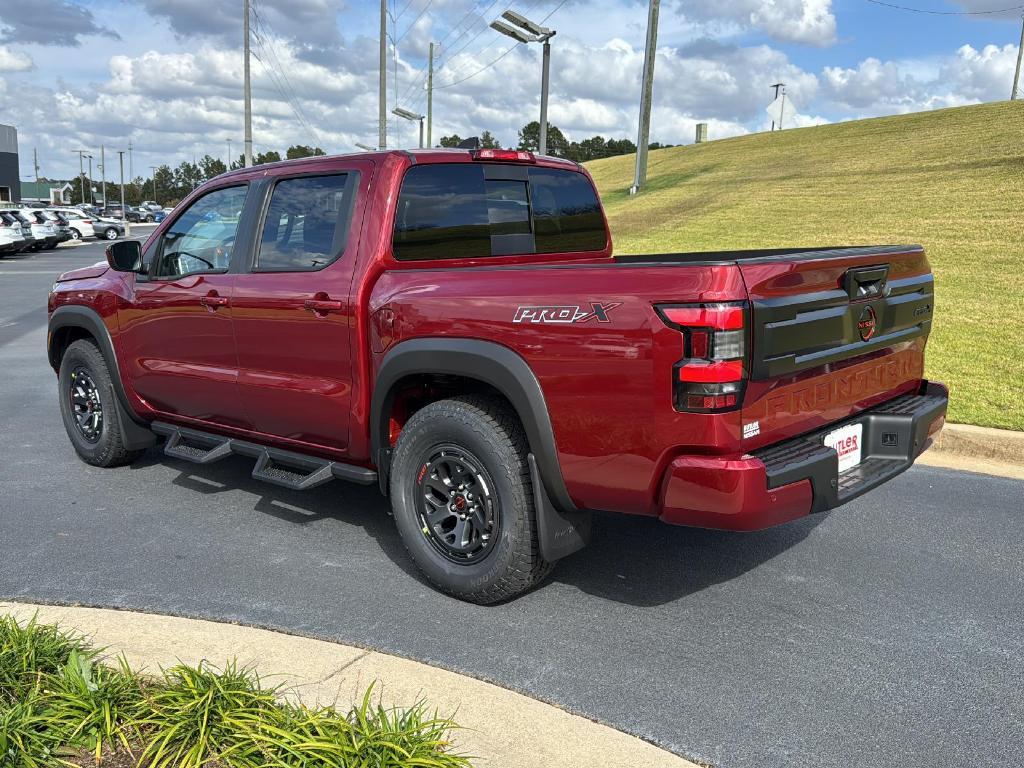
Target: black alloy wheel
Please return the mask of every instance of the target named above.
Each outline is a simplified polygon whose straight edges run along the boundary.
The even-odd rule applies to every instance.
[[[81,436],[90,443],[97,443],[102,435],[103,423],[103,411],[99,390],[87,369],[83,367],[77,367],[72,373],[70,377],[69,395],[72,412],[76,421],[76,425]]]
[[[479,459],[466,449],[450,444],[444,444],[431,448],[419,474],[418,481],[419,490],[418,517],[423,532],[437,552],[450,561],[461,564],[475,563],[485,558],[494,547],[499,520],[500,508],[494,493],[494,485]]]

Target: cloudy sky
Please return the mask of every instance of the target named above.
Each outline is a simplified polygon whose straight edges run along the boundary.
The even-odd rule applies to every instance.
[[[803,125],[1004,99],[1010,94],[1024,0],[894,0],[890,3],[940,13],[916,13],[865,0],[662,0],[655,82],[652,140],[675,143],[692,142],[695,121],[708,121],[712,139],[766,129],[771,83],[788,83],[788,125]],[[78,148],[109,152],[132,145],[135,175],[148,175],[150,166],[210,154],[225,158],[230,139],[235,156],[242,150],[242,0],[34,0],[11,13],[0,7],[0,121],[19,128],[23,180],[32,178],[32,149],[38,150],[42,176],[68,177],[78,172]],[[515,143],[517,127],[538,116],[540,45],[516,45],[486,26],[508,6],[555,29],[549,119],[574,140],[598,134],[634,139],[646,24],[646,0],[389,0],[389,105],[424,111],[427,43],[437,41],[434,139],[453,132],[468,137],[488,128],[505,144]],[[379,4],[371,0],[254,0],[254,140],[256,152],[301,143],[318,145],[331,152],[353,151],[355,143],[376,144]],[[418,138],[413,123],[389,119],[389,146],[413,146]],[[1022,9],[989,13],[1018,4]]]

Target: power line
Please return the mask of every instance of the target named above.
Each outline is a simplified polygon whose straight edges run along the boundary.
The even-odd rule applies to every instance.
[[[1020,5],[1007,8],[978,11],[942,11],[909,7],[885,2],[882,0],[867,0],[865,1],[873,4],[903,11],[932,15],[949,16],[972,16],[991,15],[1024,10],[1024,5]]]

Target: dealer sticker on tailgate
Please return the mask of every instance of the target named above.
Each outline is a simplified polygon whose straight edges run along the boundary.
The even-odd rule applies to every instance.
[[[862,452],[861,446],[863,427],[862,423],[855,423],[840,428],[827,434],[824,440],[824,445],[835,449],[838,455],[838,472],[841,473],[860,464]]]

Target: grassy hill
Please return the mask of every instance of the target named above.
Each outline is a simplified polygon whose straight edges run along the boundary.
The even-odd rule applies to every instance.
[[[618,253],[821,245],[923,243],[936,273],[936,317],[929,346],[927,376],[947,382],[952,389],[951,421],[1024,430],[1024,101],[966,107],[755,135],[651,152],[648,189],[634,199],[628,196],[636,158],[631,155],[596,161],[588,165],[603,195]]]

